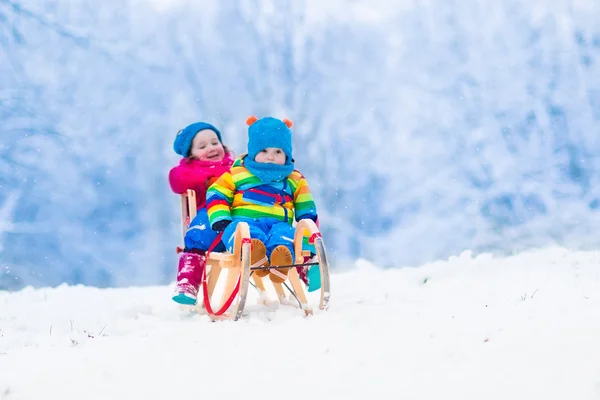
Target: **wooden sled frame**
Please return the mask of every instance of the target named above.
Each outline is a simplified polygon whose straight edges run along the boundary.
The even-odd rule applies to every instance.
[[[237,225],[235,235],[233,253],[227,252],[211,252],[208,258],[199,294],[199,298],[196,308],[203,308],[212,320],[231,319],[235,321],[241,317],[244,310],[251,277],[260,293],[260,297],[265,303],[268,298],[264,280],[271,282],[281,304],[286,304],[286,296],[282,283],[273,283],[267,277],[261,278],[253,273],[250,263],[251,244],[249,226],[242,222]],[[324,243],[318,228],[312,220],[304,219],[297,223],[295,228],[294,243],[295,261],[287,276],[290,283],[293,296],[297,299],[306,316],[313,314],[313,307],[309,305],[305,287],[295,266],[303,266],[305,256],[311,256],[310,252],[302,249],[304,235],[308,232],[310,244],[314,244],[320,272],[321,282],[319,310],[328,310],[330,295],[330,282],[329,265]],[[196,196],[194,190],[189,190],[181,196],[182,241],[190,224],[197,214],[196,205]],[[210,303],[216,286],[223,269],[228,270],[223,292],[218,309],[213,310]],[[177,250],[183,251],[183,246]]]

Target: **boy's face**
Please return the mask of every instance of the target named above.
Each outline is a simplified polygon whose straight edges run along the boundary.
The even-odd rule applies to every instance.
[[[191,148],[190,155],[200,160],[219,161],[223,159],[225,154],[224,149],[215,132],[209,129],[205,129],[198,132],[193,139]]]
[[[283,150],[279,148],[267,148],[260,151],[255,157],[255,161],[259,163],[269,163],[281,165],[284,165],[286,161],[286,156]]]

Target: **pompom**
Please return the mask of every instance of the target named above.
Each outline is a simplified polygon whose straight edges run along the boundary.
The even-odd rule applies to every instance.
[[[291,120],[287,119],[285,119],[281,120],[285,123],[288,128],[291,128],[293,126],[293,122]]]
[[[248,126],[249,126],[256,122],[257,120],[258,122],[258,118],[255,116],[251,116],[247,118],[246,122]]]

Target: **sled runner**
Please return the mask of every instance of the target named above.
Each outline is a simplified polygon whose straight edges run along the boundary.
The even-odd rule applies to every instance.
[[[234,240],[233,252],[208,252],[206,267],[204,271],[196,308],[204,309],[211,319],[216,320],[230,319],[235,321],[241,317],[247,301],[249,286],[253,285],[259,292],[259,300],[266,304],[270,301],[265,280],[270,282],[280,303],[289,305],[284,286],[297,301],[298,307],[307,315],[313,314],[314,306],[318,303],[318,310],[328,310],[330,296],[330,279],[329,266],[324,244],[320,231],[312,220],[304,219],[296,224],[293,246],[296,259],[291,265],[271,266],[251,265],[251,239],[248,225],[242,222],[237,225]],[[181,196],[181,212],[182,234],[184,238],[191,221],[196,217],[196,198],[194,190],[189,190]],[[273,282],[266,277],[260,277],[255,272],[260,270],[267,271],[286,280],[280,283]],[[308,301],[315,298],[308,291],[315,292],[320,289],[318,300]],[[222,286],[221,296],[216,296],[215,289]],[[279,269],[289,269],[287,276],[278,272]],[[213,301],[213,297],[220,297],[218,302]],[[177,247],[178,252],[184,251],[182,247]],[[224,281],[219,280],[224,274]]]

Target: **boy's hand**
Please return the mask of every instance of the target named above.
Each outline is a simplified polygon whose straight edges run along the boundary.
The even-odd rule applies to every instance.
[[[219,232],[224,231],[224,229],[233,221],[229,220],[221,220],[212,225],[212,229],[215,231]]]

